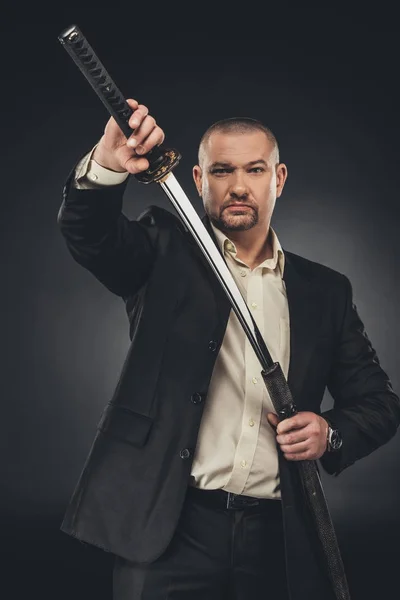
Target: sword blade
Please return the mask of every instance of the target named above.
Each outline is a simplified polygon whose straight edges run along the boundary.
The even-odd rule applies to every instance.
[[[251,344],[263,368],[267,368],[273,363],[269,355],[265,355],[257,339],[254,320],[244,298],[224,260],[189,199],[177,180],[173,173],[169,173],[159,184],[173,205],[181,219],[196,242],[213,271],[227,296],[229,301]]]

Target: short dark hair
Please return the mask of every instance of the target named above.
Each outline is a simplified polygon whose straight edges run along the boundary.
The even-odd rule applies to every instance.
[[[204,147],[211,135],[215,132],[228,134],[233,133],[243,134],[255,131],[263,131],[270,142],[271,142],[276,152],[276,159],[279,164],[279,149],[277,139],[271,130],[260,121],[249,117],[234,117],[221,120],[214,123],[206,130],[201,139],[199,145],[198,156],[199,164],[201,163]]]

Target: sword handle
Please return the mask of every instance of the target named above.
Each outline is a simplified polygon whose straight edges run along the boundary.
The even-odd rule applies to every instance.
[[[130,137],[132,130],[129,125],[129,119],[133,112],[113,80],[77,25],[72,25],[61,32],[58,39],[90,84],[110,114],[115,120],[126,137]],[[161,181],[178,163],[181,157],[180,153],[176,150],[167,148],[163,145],[159,145],[143,155],[149,162],[149,167],[146,171],[136,174],[135,178],[142,183],[149,183]]]

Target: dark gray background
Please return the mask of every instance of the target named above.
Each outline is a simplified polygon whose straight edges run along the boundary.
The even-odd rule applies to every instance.
[[[4,586],[13,584],[12,598],[22,598],[28,590],[47,598],[111,598],[111,556],[58,532],[62,516],[94,437],[97,421],[116,384],[129,343],[127,321],[123,304],[73,261],[55,224],[64,180],[78,158],[96,143],[107,120],[105,109],[56,38],[63,28],[77,22],[124,94],[145,103],[167,134],[166,143],[179,149],[184,157],[175,172],[197,209],[202,211],[191,176],[200,136],[213,121],[229,116],[250,116],[262,120],[276,133],[289,174],[283,196],[278,200],[272,222],[285,248],[345,273],[353,284],[354,300],[382,364],[399,394],[399,225],[398,193],[399,135],[398,52],[389,14],[384,24],[360,15],[321,15],[312,23],[300,13],[293,15],[292,29],[277,32],[272,25],[253,37],[251,27],[220,27],[219,36],[210,40],[205,23],[195,31],[156,35],[150,41],[128,22],[107,24],[107,20],[71,17],[43,23],[4,22],[2,28],[2,114],[3,136],[1,221],[2,417],[0,422],[2,557]],[[345,559],[354,600],[395,597],[396,569],[400,556],[396,541],[400,533],[399,502],[399,436],[336,478],[322,477]],[[158,186],[144,186],[131,180],[125,198],[124,212],[133,219],[150,203],[174,210]],[[327,394],[324,405],[332,403]]]

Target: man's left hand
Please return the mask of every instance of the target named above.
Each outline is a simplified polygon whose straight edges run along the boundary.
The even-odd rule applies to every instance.
[[[277,415],[273,413],[268,413],[267,417],[271,426],[276,429],[277,434],[276,439],[279,444],[284,456],[288,460],[314,460],[319,458],[324,454],[327,449],[327,442],[328,422],[322,417],[313,412],[306,411],[298,413],[292,417],[280,421]]]

